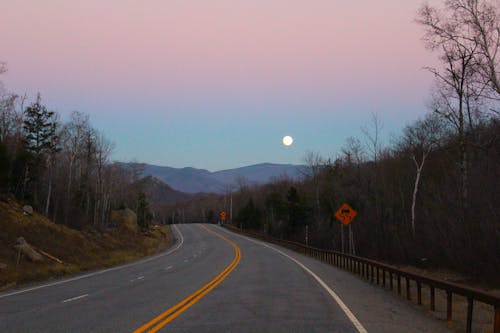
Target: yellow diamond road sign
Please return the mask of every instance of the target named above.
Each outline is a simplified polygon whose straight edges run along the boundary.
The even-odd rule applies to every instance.
[[[344,203],[334,214],[337,219],[343,224],[346,226],[350,224],[357,214],[357,212],[351,207],[346,203]]]

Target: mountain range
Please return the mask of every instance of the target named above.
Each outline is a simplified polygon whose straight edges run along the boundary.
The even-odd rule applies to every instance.
[[[286,177],[294,179],[299,179],[305,166],[300,165],[264,163],[244,167],[213,172],[203,169],[199,169],[190,167],[182,168],[177,168],[147,164],[129,163],[121,163],[121,165],[130,168],[141,168],[143,177],[150,176],[157,178],[167,184],[175,190],[187,193],[222,193],[228,190],[232,190],[236,189],[239,183],[243,182],[248,185],[269,183],[273,178],[280,177]]]

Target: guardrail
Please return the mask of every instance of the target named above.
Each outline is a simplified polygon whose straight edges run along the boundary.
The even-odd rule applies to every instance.
[[[297,242],[290,241],[274,238],[261,234],[241,230],[231,225],[222,225],[231,230],[251,237],[256,238],[288,248],[334,266],[347,270],[383,287],[387,287],[387,281],[391,291],[396,287],[399,295],[403,295],[402,288],[403,284],[401,279],[404,279],[405,293],[407,300],[412,300],[411,289],[411,284],[416,285],[417,291],[417,303],[422,306],[422,285],[427,285],[430,290],[430,310],[435,312],[435,289],[445,290],[447,302],[446,316],[448,322],[452,322],[452,304],[453,294],[464,296],[467,300],[467,312],[466,333],[472,332],[472,318],[474,301],[478,301],[493,306],[494,310],[493,329],[493,333],[500,333],[500,295],[497,293],[490,293],[463,285],[442,280],[407,271],[387,264],[357,256],[347,254],[336,251],[326,250],[308,246]],[[394,277],[396,281],[396,286],[394,286]]]

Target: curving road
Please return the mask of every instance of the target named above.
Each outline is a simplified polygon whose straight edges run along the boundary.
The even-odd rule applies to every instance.
[[[172,226],[177,241],[173,248],[159,255],[129,264],[15,291],[0,293],[0,332],[251,332],[446,332],[445,324],[425,315],[422,311],[391,294],[338,269],[285,249],[240,236],[214,225],[188,224]]]

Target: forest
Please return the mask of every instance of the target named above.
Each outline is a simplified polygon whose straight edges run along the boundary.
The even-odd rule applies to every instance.
[[[440,58],[440,68],[425,68],[435,79],[428,105],[429,111],[426,116],[406,126],[390,144],[381,142],[383,122],[375,113],[364,128],[362,138],[349,137],[335,158],[324,157],[315,152],[306,153],[302,180],[296,181],[284,177],[262,186],[254,186],[241,179],[223,195],[205,194],[181,203],[157,203],[152,206],[140,185],[141,170],[125,169],[110,160],[113,146],[104,135],[92,127],[88,115],[75,111],[64,123],[58,114],[47,109],[40,95],[30,104],[27,97],[10,92],[0,84],[0,192],[30,205],[57,223],[80,229],[105,229],[110,227],[111,210],[127,207],[138,212],[138,224],[146,227],[154,215],[164,223],[188,221],[216,222],[221,211],[228,212],[228,222],[242,228],[256,230],[275,237],[305,242],[311,245],[327,249],[348,250],[342,235],[347,232],[333,216],[342,203],[349,203],[359,214],[352,223],[353,252],[366,257],[395,262],[446,267],[483,280],[500,282],[500,220],[498,210],[500,206],[500,82],[498,77],[500,29],[497,3],[488,1],[446,0],[442,11],[428,5],[421,6],[416,22],[423,27],[425,46]],[[0,79],[7,66],[0,63]]]
[[[126,207],[133,208],[138,214],[138,223],[145,228],[152,218],[146,198],[138,181],[141,175],[139,170],[127,170],[110,161],[113,145],[106,137],[92,126],[87,115],[74,111],[67,122],[61,122],[58,113],[48,110],[39,94],[30,105],[25,105],[27,97],[7,92],[5,87],[0,86],[0,194],[12,196],[22,202],[32,205],[35,210],[42,213],[56,222],[77,229],[93,228],[100,231],[110,227],[111,210]],[[0,72],[6,72],[6,66],[2,65]]]

